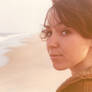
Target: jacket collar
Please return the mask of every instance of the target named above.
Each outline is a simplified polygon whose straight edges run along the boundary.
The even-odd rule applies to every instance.
[[[82,79],[92,79],[92,67],[90,68],[87,69],[87,70],[80,72],[74,76],[72,76],[66,80],[63,84],[61,84],[57,90],[56,91],[56,92],[60,92],[65,88],[72,84],[81,80]]]

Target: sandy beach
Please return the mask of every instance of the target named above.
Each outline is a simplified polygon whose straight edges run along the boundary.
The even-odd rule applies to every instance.
[[[39,39],[39,34],[35,34],[32,38],[26,38],[24,42],[26,43],[25,45],[11,48],[12,50],[5,54],[5,56],[7,56],[9,60],[9,63],[5,66],[0,68],[0,92],[55,92],[55,91],[60,84],[66,79],[70,76],[70,72],[68,70],[64,71],[58,71],[54,70],[51,64],[51,62],[46,49],[46,43],[41,41],[40,37]]]

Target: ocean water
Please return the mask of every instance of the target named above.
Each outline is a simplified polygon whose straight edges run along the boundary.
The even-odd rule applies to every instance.
[[[30,33],[0,33],[0,67],[2,67],[6,65],[7,63],[8,65],[8,57],[6,56],[4,56],[4,54],[10,51],[12,50],[8,48],[11,47],[16,47],[27,44],[24,42],[25,37],[26,38],[31,38],[32,36],[32,34]]]

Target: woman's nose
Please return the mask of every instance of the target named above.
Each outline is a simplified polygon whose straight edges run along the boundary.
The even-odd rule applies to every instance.
[[[58,37],[57,36],[53,34],[48,40],[47,44],[49,48],[51,48],[55,47],[55,48],[59,46]]]

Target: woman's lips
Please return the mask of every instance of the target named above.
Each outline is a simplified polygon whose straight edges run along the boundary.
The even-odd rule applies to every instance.
[[[62,57],[62,55],[50,55],[51,58],[55,58]]]
[[[50,54],[50,56],[63,56],[60,54]]]

